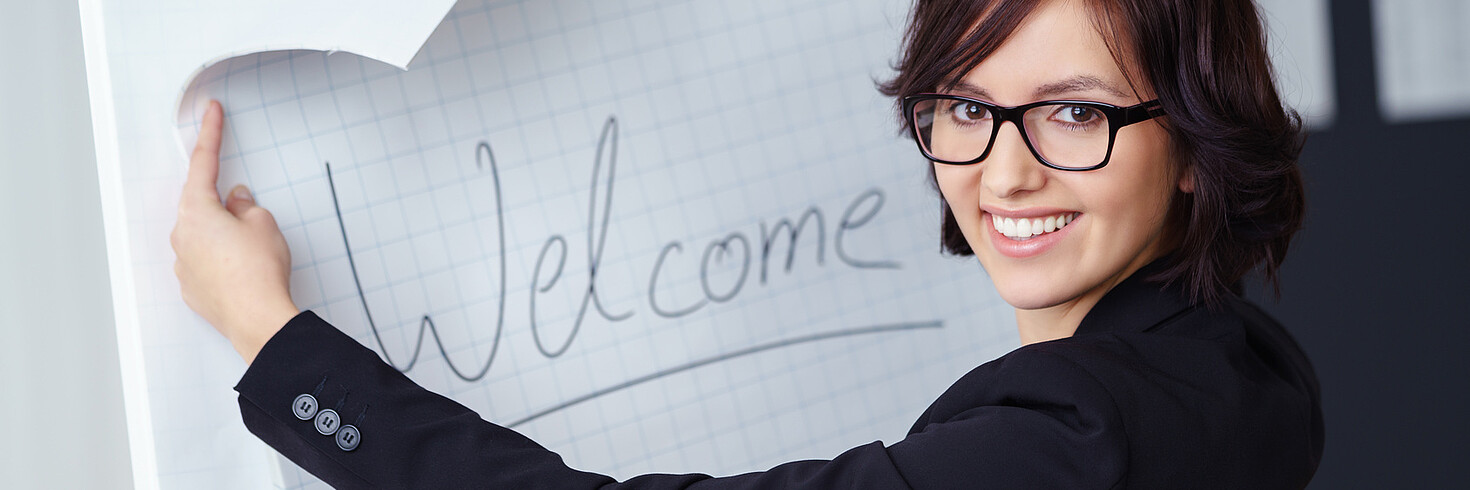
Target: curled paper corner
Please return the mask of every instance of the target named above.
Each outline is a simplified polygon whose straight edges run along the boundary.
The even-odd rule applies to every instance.
[[[176,143],[185,164],[197,139],[198,128],[210,99],[218,98],[214,92],[201,89],[201,80],[211,80],[210,76],[223,77],[235,63],[249,62],[253,65],[263,58],[276,56],[287,57],[294,52],[319,52],[325,55],[352,54],[406,71],[455,4],[455,0],[383,0],[372,2],[372,8],[366,8],[358,1],[334,0],[283,0],[282,5],[274,6],[262,4],[243,7],[253,9],[253,19],[270,24],[270,31],[253,38],[253,34],[246,34],[231,42],[235,47],[205,58],[180,84],[174,106]],[[282,16],[293,20],[280,23]]]

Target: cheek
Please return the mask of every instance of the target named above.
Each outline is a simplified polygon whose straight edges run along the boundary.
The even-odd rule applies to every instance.
[[[1157,236],[1165,225],[1171,198],[1178,189],[1178,178],[1164,135],[1148,132],[1145,138],[1137,138],[1132,145],[1115,147],[1114,157],[1119,159],[1117,171],[1099,177],[1088,189],[1095,192],[1092,201],[1106,214],[1119,235],[1131,237],[1130,241],[1143,240]]]
[[[933,164],[937,183],[942,196],[950,206],[952,210],[959,214],[978,207],[978,202],[975,197],[975,191],[979,174],[977,170],[978,165],[961,166],[938,164]]]
[[[1129,249],[1137,248],[1142,242],[1147,242],[1160,231],[1167,205],[1167,196],[1160,193],[1156,186],[1128,185],[1124,184],[1110,187],[1119,192],[1096,196],[1091,201],[1091,206],[1102,242],[1111,244],[1107,249],[1120,246]]]
[[[936,180],[941,194],[954,216],[963,234],[970,240],[973,248],[979,219],[978,200],[978,165],[961,166],[934,164]]]

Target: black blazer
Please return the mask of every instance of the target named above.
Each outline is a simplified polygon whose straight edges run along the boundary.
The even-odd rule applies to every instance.
[[[1302,488],[1316,470],[1324,442],[1317,381],[1304,353],[1278,323],[1248,302],[1233,296],[1218,312],[1187,303],[1180,292],[1143,281],[1153,264],[1116,286],[1089,312],[1073,337],[1021,347],[964,375],[920,416],[905,439],[888,446],[875,442],[848,450],[831,460],[790,462],[765,471],[720,478],[700,474],[639,476],[620,483],[609,477],[568,468],[561,457],[516,432],[485,421],[464,406],[419,387],[367,349],[308,311],[298,315],[267,343],[236,387],[244,423],[253,433],[306,470],[338,488],[791,488]]]

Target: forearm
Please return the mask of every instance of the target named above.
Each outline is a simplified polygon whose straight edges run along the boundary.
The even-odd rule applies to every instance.
[[[308,311],[293,318],[268,341],[236,388],[244,421],[249,430],[297,464],[337,488],[594,488],[610,487],[648,489],[699,488],[752,489],[830,487],[839,488],[906,488],[883,445],[875,443],[855,448],[830,461],[802,461],[785,464],[768,471],[720,478],[699,474],[676,475],[660,474],[638,476],[620,484],[610,477],[570,469],[557,454],[514,431],[482,420],[476,413],[458,403],[420,387],[363,346]],[[293,409],[302,394],[312,395],[315,415],[329,409],[336,413],[335,431],[354,430],[356,442],[339,445],[337,434],[319,434],[313,417],[303,421]]]
[[[252,432],[304,468],[336,487],[445,488],[473,484],[509,488],[533,488],[540,486],[589,488],[612,482],[606,477],[572,470],[563,464],[560,457],[513,431],[485,422],[469,408],[422,388],[380,360],[378,356],[307,311],[292,319],[266,344],[236,387],[245,424]],[[349,452],[338,445],[337,434],[320,435],[314,420],[300,420],[292,405],[304,393],[316,399],[316,416],[329,409],[336,413],[335,430],[356,430],[358,440]]]

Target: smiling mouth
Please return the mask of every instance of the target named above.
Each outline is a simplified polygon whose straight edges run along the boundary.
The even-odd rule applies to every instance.
[[[992,215],[993,224],[995,229],[1008,238],[1018,241],[1024,241],[1062,229],[1078,217],[1081,213],[1075,212],[1067,212],[1052,216],[1014,219]]]

